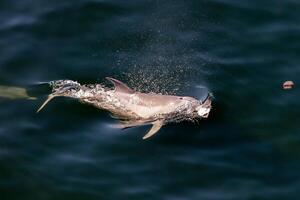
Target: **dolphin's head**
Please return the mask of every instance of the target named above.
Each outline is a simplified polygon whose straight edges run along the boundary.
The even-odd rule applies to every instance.
[[[207,96],[201,99],[196,99],[192,97],[180,97],[180,102],[181,108],[185,108],[186,113],[188,114],[190,113],[193,117],[197,118],[198,117],[203,118],[207,118],[210,112],[211,108],[211,94],[208,93]]]
[[[207,118],[211,109],[211,96],[209,93],[206,98],[198,99],[192,97],[186,96],[178,96],[177,99],[176,103],[174,103],[176,106],[176,112],[181,113],[187,118],[191,119],[200,118]]]
[[[202,118],[207,118],[210,112],[211,108],[212,93],[209,92],[208,88],[200,86],[196,90],[191,93],[191,96],[176,96],[177,98],[175,105],[177,105],[179,109],[175,109],[180,112],[181,112],[186,115],[186,117],[191,119]]]

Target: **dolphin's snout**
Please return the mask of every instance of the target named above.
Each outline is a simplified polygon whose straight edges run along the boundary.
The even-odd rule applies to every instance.
[[[211,94],[208,94],[208,95],[204,102],[197,108],[197,112],[200,117],[207,118],[209,115],[211,108]]]

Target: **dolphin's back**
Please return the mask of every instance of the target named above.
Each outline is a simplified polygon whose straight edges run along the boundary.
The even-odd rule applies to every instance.
[[[135,92],[137,93],[131,94],[121,93],[115,92],[114,95],[125,108],[135,113],[142,118],[152,118],[155,116],[162,114],[166,114],[174,111],[174,109],[183,103],[182,101],[182,97],[175,96],[169,95],[163,95],[151,93],[141,93]],[[122,111],[120,110],[120,112],[124,112]]]
[[[173,103],[175,104],[180,102],[181,98],[181,97],[169,95],[165,95],[150,93],[136,93],[136,95],[140,100],[140,104],[142,105],[144,104],[148,106],[150,105],[153,106],[168,106]]]

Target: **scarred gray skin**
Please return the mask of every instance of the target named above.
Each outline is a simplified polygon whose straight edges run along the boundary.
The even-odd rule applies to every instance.
[[[64,80],[54,81],[50,83],[53,87],[52,92],[49,96],[48,100],[40,107],[39,111],[53,98],[59,96],[69,97],[78,99],[83,103],[90,104],[100,109],[109,111],[115,118],[119,119],[123,123],[118,127],[125,128],[147,124],[153,124],[153,127],[143,139],[146,139],[154,134],[165,124],[171,122],[179,122],[185,120],[195,121],[196,119],[208,117],[209,112],[211,108],[211,99],[209,94],[206,100],[202,102],[192,97],[188,97],[158,94],[154,93],[141,93],[133,90],[123,83],[113,78],[106,78],[114,84],[114,88],[112,89],[106,87],[100,84],[88,85],[82,85],[74,81],[68,80]]]

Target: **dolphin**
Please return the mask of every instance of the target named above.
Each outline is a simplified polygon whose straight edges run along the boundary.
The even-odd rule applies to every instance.
[[[0,97],[12,99],[23,99],[36,100],[36,97],[33,97],[29,96],[26,89],[21,87],[9,86],[0,85]]]
[[[114,86],[112,89],[101,84],[86,85],[82,85],[75,81],[69,80],[61,80],[49,82],[52,87],[52,92],[37,111],[38,112],[51,100],[56,97],[61,96],[74,98],[79,100],[80,102],[93,105],[97,108],[108,111],[112,116],[120,121],[120,124],[115,126],[123,129],[142,125],[151,124],[152,127],[142,139],[146,139],[152,136],[159,131],[162,126],[171,122],[180,122],[186,120],[195,121],[200,118],[207,118],[211,109],[211,94],[208,93],[206,98],[202,101],[192,97],[184,96],[166,95],[154,93],[143,93],[135,91],[122,82],[116,79],[110,77],[106,77]]]

